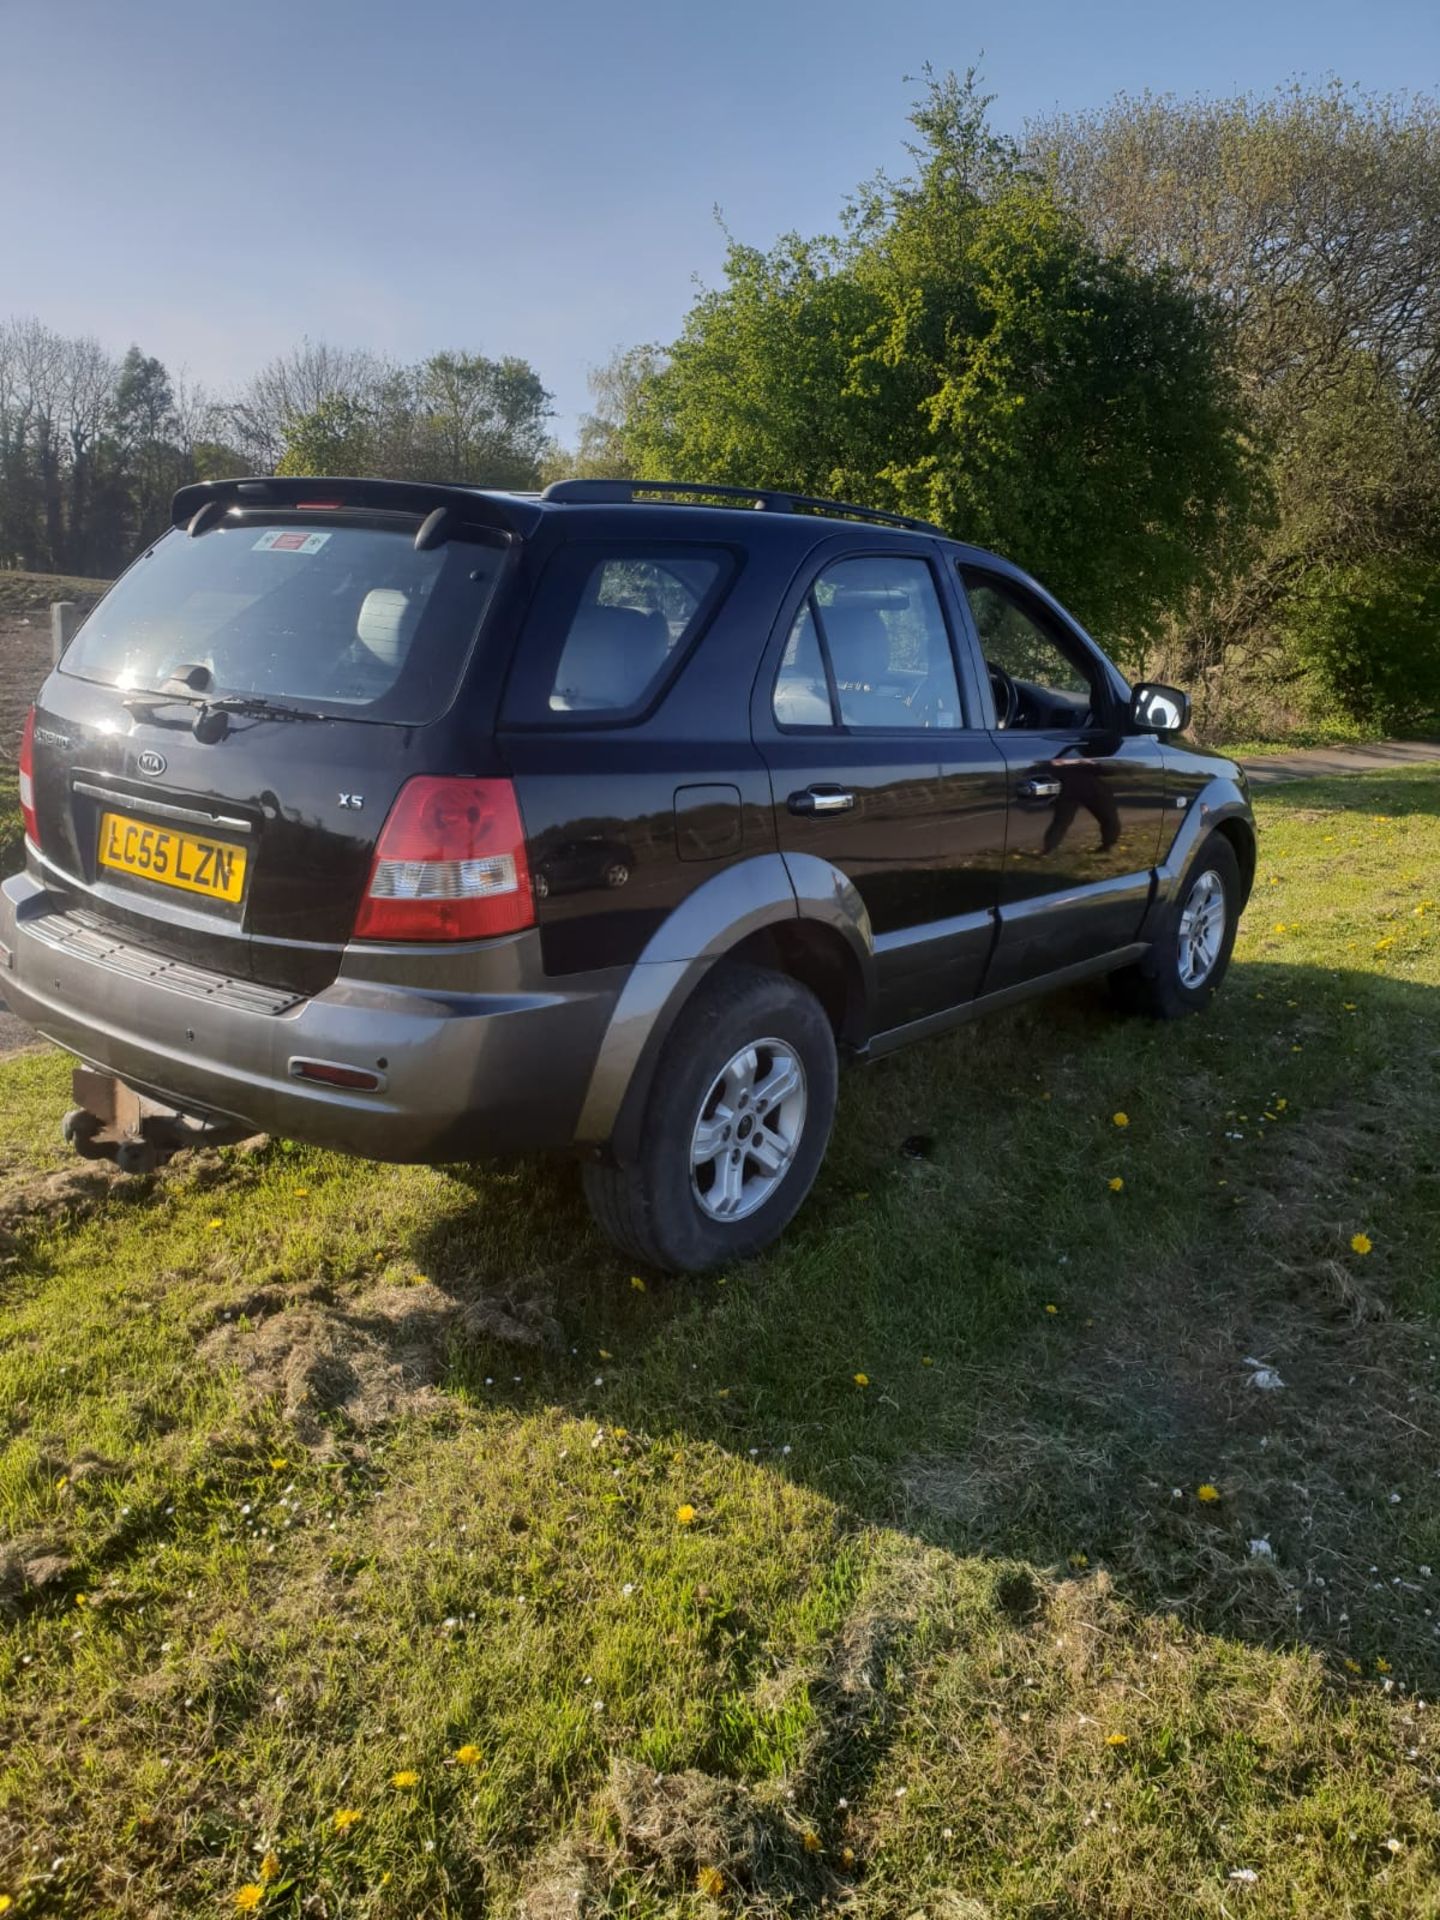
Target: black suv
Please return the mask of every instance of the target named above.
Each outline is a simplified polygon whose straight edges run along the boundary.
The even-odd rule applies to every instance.
[[[1231,762],[1181,744],[1185,696],[1153,685],[1134,690],[1050,595],[1013,565],[913,520],[774,492],[613,481],[563,481],[536,498],[441,485],[262,478],[189,486],[175,497],[174,524],[97,606],[46,683],[26,727],[21,770],[28,870],[4,883],[0,922],[5,998],[83,1063],[65,1131],[78,1147],[141,1168],[179,1140],[267,1130],[382,1159],[444,1161],[497,1151],[565,1148],[579,1155],[596,1219],[636,1259],[685,1270],[752,1253],[782,1231],[812,1184],[833,1123],[839,1054],[873,1057],[1045,988],[1110,973],[1122,1002],[1167,1017],[1204,1005],[1224,973],[1256,863],[1245,778]]]

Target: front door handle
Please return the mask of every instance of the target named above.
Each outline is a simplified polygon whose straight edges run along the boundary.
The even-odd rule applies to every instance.
[[[1061,791],[1061,785],[1058,779],[1048,779],[1032,778],[1020,782],[1016,790],[1020,797],[1028,799],[1057,798]]]
[[[851,810],[855,804],[854,793],[835,787],[811,787],[793,793],[788,797],[787,806],[793,814],[804,815],[833,814]]]

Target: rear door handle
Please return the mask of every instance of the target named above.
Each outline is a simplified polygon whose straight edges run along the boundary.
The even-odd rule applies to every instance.
[[[855,804],[854,793],[835,787],[811,787],[793,793],[788,797],[787,806],[792,813],[802,815],[833,814],[851,810]]]
[[[1053,798],[1060,794],[1061,786],[1058,779],[1035,779],[1022,780],[1017,787],[1017,792],[1020,797],[1030,799]]]

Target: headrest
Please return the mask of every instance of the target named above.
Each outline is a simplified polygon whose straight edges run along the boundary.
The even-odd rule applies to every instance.
[[[822,611],[822,619],[836,681],[846,683],[874,685],[888,677],[890,668],[890,640],[883,618],[873,606],[848,604],[838,599]]]
[[[590,604],[577,612],[558,665],[550,705],[557,710],[594,709],[623,709],[632,706],[659,672],[670,648],[670,629],[662,613],[630,607]]]
[[[377,588],[366,593],[357,621],[357,637],[386,666],[397,670],[403,658],[404,627],[410,601],[405,593],[397,589]]]

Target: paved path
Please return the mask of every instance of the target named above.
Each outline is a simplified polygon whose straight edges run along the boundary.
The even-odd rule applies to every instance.
[[[1254,784],[1264,784],[1358,772],[1378,772],[1418,764],[1440,764],[1440,741],[1394,741],[1355,746],[1339,746],[1248,758],[1240,762]]]

